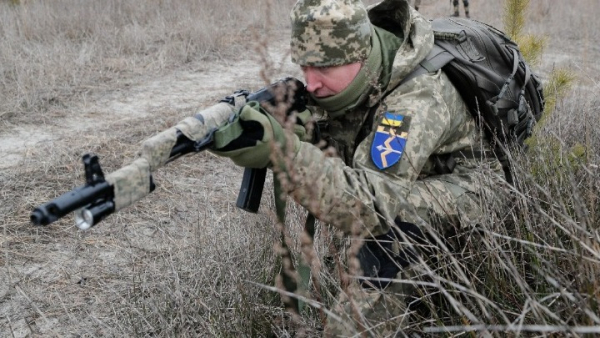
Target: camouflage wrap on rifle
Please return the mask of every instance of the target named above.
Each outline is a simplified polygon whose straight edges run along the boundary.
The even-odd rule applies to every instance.
[[[196,141],[203,139],[211,128],[202,121],[194,117],[188,117],[178,123],[175,127],[178,130],[184,135],[191,140]]]
[[[247,103],[244,95],[234,95],[235,104],[234,105],[224,102],[219,103],[201,111],[194,117],[189,117],[183,120],[174,127],[183,133],[185,136],[192,140],[197,141],[204,139],[209,131],[222,126],[229,121],[233,114],[243,107]]]
[[[228,121],[231,116],[245,105],[246,101],[244,96],[235,96],[235,104],[233,105],[223,102],[208,108],[196,114],[196,117],[189,117],[180,122],[176,127],[178,129],[189,138],[196,141],[205,137],[207,131],[221,126]]]
[[[114,195],[115,211],[122,209],[138,201],[150,193],[150,179],[151,175],[150,168],[148,161],[143,158],[139,158],[129,165],[122,168],[106,176],[106,181],[114,187]]]
[[[134,203],[150,193],[150,181],[151,173],[166,164],[170,157],[171,152],[177,141],[177,135],[178,131],[194,142],[204,139],[210,130],[226,123],[236,107],[226,103],[220,103],[198,113],[196,117],[189,117],[183,120],[176,125],[158,134],[143,142],[139,157],[133,163],[114,172],[107,176],[106,180],[114,187],[114,194],[115,210],[117,211]],[[243,103],[236,101],[236,106]]]
[[[153,172],[164,165],[170,157],[171,150],[175,146],[177,139],[177,128],[172,127],[158,134],[143,142],[141,151],[140,152],[140,157],[147,160],[150,168],[150,172]]]
[[[194,117],[189,117],[181,121],[175,126],[160,133],[145,141],[140,152],[140,157],[145,159],[149,162],[151,172],[163,166],[169,159],[172,148],[175,146],[177,139],[177,131],[179,131],[189,139],[193,141],[198,141],[204,139],[210,130],[218,127],[228,121],[229,117],[233,114],[235,107],[226,103],[219,103],[200,112]]]

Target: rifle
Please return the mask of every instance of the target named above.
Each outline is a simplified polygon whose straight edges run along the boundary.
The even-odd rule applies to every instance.
[[[164,131],[145,141],[142,145],[141,156],[131,164],[105,176],[96,155],[86,154],[82,157],[85,173],[86,183],[50,201],[35,208],[30,215],[31,222],[36,225],[48,225],[75,211],[75,224],[80,229],[85,230],[97,224],[109,215],[132,204],[155,190],[152,174],[156,169],[192,152],[197,153],[212,147],[214,143],[214,133],[219,127],[231,122],[236,112],[248,101],[259,101],[267,110],[285,105],[287,117],[295,111],[301,112],[306,109],[306,92],[304,84],[298,79],[288,77],[252,93],[246,90],[237,90],[232,96],[228,96],[215,105],[181,121],[175,126]],[[241,186],[236,205],[243,210],[256,213],[259,207],[266,175],[266,168],[258,169],[245,168]]]

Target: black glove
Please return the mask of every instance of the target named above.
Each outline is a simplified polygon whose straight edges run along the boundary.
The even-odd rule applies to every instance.
[[[374,237],[373,239],[368,241],[362,246],[357,255],[363,272],[364,279],[360,279],[361,285],[365,288],[372,288],[383,289],[388,286],[402,268],[406,268],[411,264],[418,261],[418,254],[414,249],[407,245],[403,248],[400,243],[404,242],[403,237],[400,232],[417,244],[425,244],[426,240],[421,230],[414,224],[400,221],[396,218],[396,226],[391,228],[386,234]],[[394,245],[399,248],[394,250]]]

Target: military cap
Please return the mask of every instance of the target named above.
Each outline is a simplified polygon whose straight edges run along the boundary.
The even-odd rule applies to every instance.
[[[365,6],[358,0],[299,0],[294,6],[290,14],[292,27],[291,40],[291,52],[292,62],[304,66],[334,66],[348,64],[365,60],[369,55],[371,48],[371,40],[372,30]]]

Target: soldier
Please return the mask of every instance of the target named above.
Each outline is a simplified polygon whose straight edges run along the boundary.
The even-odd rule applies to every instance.
[[[459,0],[453,0],[454,12],[452,16],[457,17],[459,16]],[[470,18],[469,11],[469,1],[467,0],[463,0],[464,9],[466,18]]]
[[[305,140],[306,130],[299,125],[292,134],[255,102],[246,103],[234,122],[216,132],[217,146],[216,154],[229,157],[239,166],[260,168],[268,166],[287,175],[289,195],[321,221],[332,225],[354,242],[364,243],[356,256],[363,276],[352,280],[347,288],[343,289],[329,316],[325,332],[327,336],[353,336],[363,334],[394,336],[403,331],[415,303],[417,276],[424,273],[427,260],[416,245],[435,246],[456,231],[480,223],[485,214],[481,201],[500,199],[497,186],[505,182],[503,169],[497,158],[492,155],[490,143],[484,138],[461,96],[442,70],[424,74],[403,82],[404,77],[415,69],[432,49],[434,38],[430,22],[409,6],[408,0],[385,0],[367,10],[359,0],[299,0],[292,9],[291,58],[301,68],[311,100],[310,111],[320,122],[323,139],[336,150],[336,157]],[[286,158],[281,149],[292,154]]]

